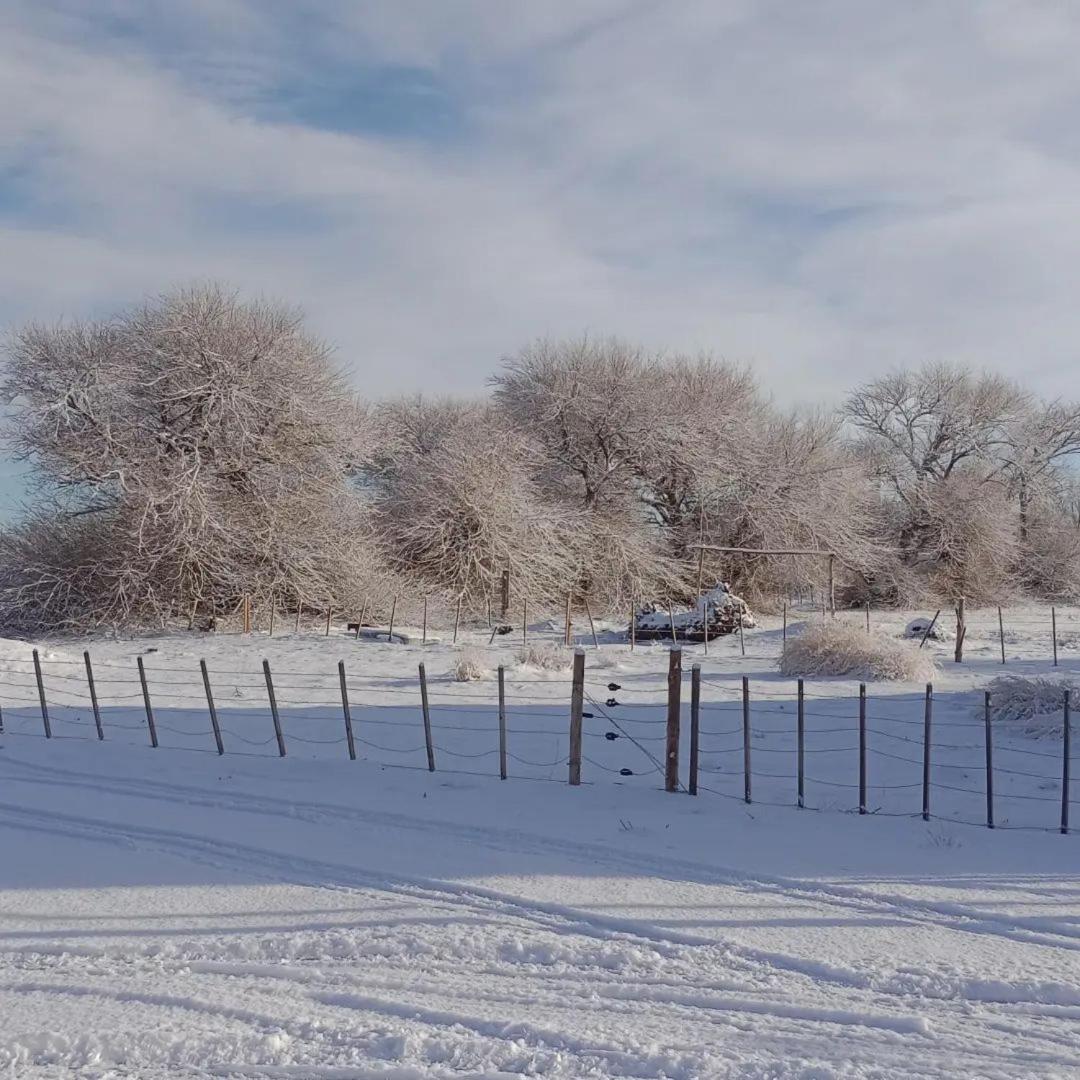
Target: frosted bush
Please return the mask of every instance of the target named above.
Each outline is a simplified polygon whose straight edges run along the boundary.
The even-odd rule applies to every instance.
[[[572,664],[573,653],[564,647],[548,644],[528,645],[518,652],[517,657],[519,665],[553,671],[560,671],[569,670]]]
[[[458,654],[450,672],[451,677],[457,681],[475,681],[483,679],[489,672],[489,668],[485,654],[476,648],[464,648]]]
[[[1008,676],[999,676],[988,684],[986,690],[991,694],[991,718],[993,722],[1018,726],[1023,733],[1035,737],[1060,736],[1063,730],[1063,702],[1065,689],[1069,689],[1074,703],[1080,704],[1080,689],[1075,681],[1067,678]],[[981,703],[978,714],[982,715]]]
[[[868,633],[860,625],[837,621],[827,621],[813,626],[805,626],[801,632],[788,638],[778,665],[782,674],[792,676],[820,675],[825,676],[846,676],[867,680],[930,681],[937,670],[930,655],[907,642],[876,632]]]

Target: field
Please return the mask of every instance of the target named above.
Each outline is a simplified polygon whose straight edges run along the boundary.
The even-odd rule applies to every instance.
[[[458,683],[448,676],[459,650],[446,643],[356,641],[345,634],[213,635],[38,643],[52,739],[46,739],[28,643],[0,644],[0,1064],[15,1076],[68,1077],[707,1077],[1070,1077],[1080,1072],[1080,839],[1061,833],[1061,719],[1049,717],[1041,738],[1019,725],[994,726],[994,830],[987,829],[982,687],[1002,670],[996,610],[971,613],[966,663],[953,665],[951,645],[928,642],[941,667],[934,681],[930,821],[921,820],[925,687],[906,684],[869,685],[866,815],[858,814],[858,685],[842,678],[807,682],[805,808],[796,808],[794,683],[775,674],[782,627],[774,616],[744,635],[684,649],[684,666],[702,665],[700,795],[661,791],[668,645],[629,648],[615,623],[577,636],[587,650],[583,786],[566,786],[569,672],[520,664],[521,630],[489,644],[486,628],[470,627],[460,636],[485,657],[483,679]],[[1049,608],[1005,610],[1006,672],[1031,675],[1053,670]],[[1080,670],[1080,611],[1057,611],[1060,675]],[[500,781],[495,666],[506,664],[508,780]],[[753,801],[744,802],[741,677],[749,678]],[[436,771],[428,772],[417,676],[422,661],[428,674]],[[217,755],[198,661],[205,658],[226,753]],[[261,664],[269,660],[287,757],[280,759]],[[338,661],[344,661],[357,761],[348,757]],[[92,655],[104,740],[97,739],[82,650]],[[136,656],[143,663],[159,747],[151,748]],[[913,613],[871,613],[875,625],[898,633]],[[529,627],[531,644],[561,638],[558,620]],[[684,691],[682,781],[686,780],[689,675]]]

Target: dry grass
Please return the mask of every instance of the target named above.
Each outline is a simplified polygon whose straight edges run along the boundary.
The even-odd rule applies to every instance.
[[[573,651],[564,647],[548,644],[539,644],[537,645],[528,645],[518,652],[517,658],[520,665],[550,671],[563,671],[568,670],[572,667]]]
[[[457,681],[478,681],[490,674],[490,668],[487,661],[487,656],[480,650],[471,647],[467,647],[460,650],[449,673],[452,678]]]
[[[1069,689],[1073,703],[1080,704],[1080,689],[1075,681],[1066,677],[1027,677],[1010,675],[995,678],[986,687],[991,696],[991,718],[993,722],[1013,725],[1025,734],[1037,738],[1062,735],[1063,729],[1064,693]],[[982,716],[982,706],[978,712]]]
[[[780,673],[791,676],[845,676],[866,680],[930,681],[937,671],[930,655],[912,644],[877,632],[868,633],[859,625],[831,620],[822,623],[804,627],[801,633],[789,637],[779,663]]]

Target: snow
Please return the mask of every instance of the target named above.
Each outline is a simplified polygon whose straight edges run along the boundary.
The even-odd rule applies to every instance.
[[[965,664],[936,644],[933,817],[920,820],[923,688],[875,685],[869,705],[870,815],[851,814],[856,765],[857,684],[840,678],[807,683],[807,810],[794,808],[794,684],[776,673],[781,621],[762,615],[742,658],[736,638],[684,649],[684,667],[702,664],[703,718],[701,795],[663,793],[652,760],[662,756],[667,647],[628,646],[600,624],[601,649],[588,648],[585,785],[565,785],[569,675],[520,666],[521,633],[487,646],[487,630],[474,627],[461,638],[506,671],[511,779],[498,780],[495,675],[462,685],[450,677],[458,649],[352,638],[179,635],[137,640],[38,643],[54,738],[44,739],[29,644],[0,643],[0,1066],[18,1077],[610,1077],[695,1078],[1073,1077],[1080,1071],[1079,839],[1059,834],[1061,741],[995,730],[998,829],[983,827],[981,689],[1001,671],[996,612],[970,612]],[[1005,612],[1017,640],[1005,670],[1032,677],[1050,673],[1049,612],[1031,606]],[[740,678],[751,679],[754,803],[742,802]],[[421,660],[428,673],[438,770],[427,772],[416,675]],[[260,666],[265,655],[274,674],[288,756],[278,759]],[[215,753],[197,664],[206,657],[228,752]],[[85,690],[82,648],[91,649],[106,739],[98,742]],[[346,756],[337,662],[344,659],[359,761]],[[150,748],[134,656],[143,658],[162,745]],[[1057,612],[1063,640],[1080,630],[1080,612]],[[872,614],[877,628],[899,635],[906,616]],[[1062,646],[1060,675],[1076,677],[1080,654]],[[561,631],[536,627],[529,638],[552,641]]]

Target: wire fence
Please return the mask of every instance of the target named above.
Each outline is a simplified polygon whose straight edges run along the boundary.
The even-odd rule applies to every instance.
[[[566,671],[543,676],[506,669],[503,679],[459,683],[448,676],[377,678],[352,672],[342,662],[336,670],[240,669],[192,663],[192,670],[139,663],[46,658],[35,652],[30,658],[0,657],[0,729],[7,738],[126,742],[166,750],[328,760],[355,757],[380,765],[564,783],[573,748],[570,741],[571,677]],[[801,696],[780,681],[702,672],[694,756],[696,792],[751,805],[930,819],[1002,829],[1069,832],[1076,768],[1066,701],[1039,739],[987,718],[988,703],[982,694],[890,693],[867,697],[841,696],[827,683],[801,685]],[[656,788],[663,779],[672,743],[668,702],[659,673],[626,675],[620,684],[602,667],[585,671],[581,754],[585,781]],[[676,750],[682,767],[678,785],[686,791],[692,727],[686,677],[682,682]]]

